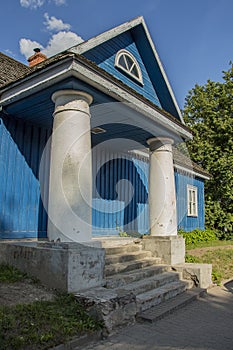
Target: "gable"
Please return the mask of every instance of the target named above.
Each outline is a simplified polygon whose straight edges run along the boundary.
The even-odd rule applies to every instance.
[[[161,105],[144,63],[139,51],[130,31],[127,31],[113,38],[108,40],[86,52],[82,53],[86,58],[94,62],[100,67],[117,78],[143,96],[161,108]],[[133,79],[123,71],[118,69],[115,65],[115,58],[118,52],[123,49],[127,50],[136,60],[140,68],[142,75],[143,85]]]
[[[115,52],[118,49],[124,49],[124,46],[129,47],[131,51],[140,56],[140,61],[143,66],[144,73],[150,78],[146,81],[145,90],[137,88],[136,91],[140,93],[167,112],[169,113],[183,124],[184,122],[180,110],[169,82],[160,60],[159,56],[156,50],[144,20],[143,17],[138,17],[130,21],[122,24],[117,27],[112,29],[71,48],[68,51],[76,54],[83,55],[98,64],[98,65],[112,74],[117,72],[109,69],[114,65],[110,64],[113,47],[107,48],[110,44],[115,44],[124,37],[123,42],[119,48],[119,44],[115,48]],[[105,66],[103,59],[103,50],[108,50],[112,49],[106,57]],[[127,81],[129,87],[135,89],[135,85]],[[119,75],[115,75],[119,80]],[[150,86],[147,85],[148,81]]]

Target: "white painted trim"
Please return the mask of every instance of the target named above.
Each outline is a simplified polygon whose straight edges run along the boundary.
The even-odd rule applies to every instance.
[[[71,47],[68,51],[74,53],[81,54],[88,51],[94,47],[95,47],[101,44],[106,41],[111,39],[125,32],[130,29],[135,27],[138,25],[143,23],[143,17],[141,16],[122,24],[105,32],[98,35],[76,46]]]
[[[52,85],[55,83],[60,81],[69,76],[70,76],[70,71],[72,64],[71,58],[70,57],[61,62],[57,62],[53,67],[47,67],[42,71],[35,71],[34,74],[27,76],[21,80],[15,82],[8,87],[4,88],[0,91],[1,95],[0,96],[0,105],[4,105],[25,97]]]
[[[147,38],[150,44],[153,51],[155,57],[157,61],[163,77],[167,86],[169,92],[171,96],[176,109],[182,123],[185,124],[179,107],[172,89],[166,74],[161,62],[160,58],[156,49],[153,41],[151,37],[148,29],[144,20],[144,18],[142,18],[142,24],[146,33]]]
[[[188,184],[187,185],[187,216],[190,217],[198,217],[198,188],[199,187]],[[195,196],[195,200],[193,203],[192,198],[190,201],[190,195],[189,197],[190,191],[193,191]],[[192,211],[192,209],[190,212],[190,207],[189,205],[190,203],[195,205],[195,215]]]
[[[87,66],[85,63],[79,61],[73,57],[70,57],[62,61],[57,62],[55,66],[48,67],[42,71],[38,71],[31,75],[17,82],[12,86],[3,90],[0,101],[0,105],[6,105],[52,85],[56,82],[60,81],[68,77],[73,76],[85,82],[117,100],[117,101],[125,103],[145,117],[145,123],[149,121],[152,122],[157,123],[167,130],[174,134],[169,136],[171,137],[177,134],[181,137],[187,139],[191,139],[192,135],[189,131],[185,130],[181,125],[177,124],[160,113],[148,104],[134,96],[134,95],[114,82],[102,75],[92,67]]]
[[[198,172],[184,167],[185,166],[179,166],[181,165],[174,164],[174,166],[177,170],[181,170],[182,171],[187,172],[192,175],[197,177],[202,178],[206,180],[209,180],[210,178],[209,176],[205,175],[202,174]]]
[[[124,102],[129,104],[133,106],[136,111],[147,117],[155,122],[156,121],[161,125],[167,129],[178,134],[186,139],[192,139],[192,134],[181,126],[177,124],[160,113],[152,107],[140,100],[132,94],[113,83],[98,74],[96,74],[92,71],[88,70],[76,62],[74,62],[73,65],[74,71],[74,75],[78,78],[97,88],[99,90],[111,96],[120,102]]]
[[[180,170],[196,177],[202,178],[203,179],[208,180],[211,178],[208,176],[203,174],[185,167],[183,166],[178,165],[174,163],[174,167],[175,169]],[[147,149],[141,150],[132,150],[128,152],[131,153],[147,158],[148,160],[149,158],[149,149],[145,148]]]
[[[125,32],[141,24],[145,31],[148,40],[150,44],[155,57],[157,61],[163,77],[176,109],[182,123],[185,124],[179,107],[176,99],[168,79],[166,74],[164,70],[160,59],[146,24],[143,17],[141,16],[133,20],[125,23],[117,27],[103,33],[91,39],[71,48],[67,51],[75,53],[80,54],[84,53],[108,40],[109,40]]]
[[[116,67],[121,70],[125,73],[131,78],[132,78],[138,82],[142,85],[143,85],[143,81],[141,69],[138,62],[134,56],[127,50],[123,49],[118,51],[115,57],[115,64],[114,62],[115,67]],[[128,69],[125,69],[120,63],[119,65],[119,61],[122,56],[127,56],[132,60],[133,64],[130,68],[129,66]],[[131,69],[133,65],[135,65],[138,73],[139,77],[138,77],[131,72]],[[127,66],[129,65],[127,64],[129,63],[125,62]],[[126,61],[125,58],[124,60]]]

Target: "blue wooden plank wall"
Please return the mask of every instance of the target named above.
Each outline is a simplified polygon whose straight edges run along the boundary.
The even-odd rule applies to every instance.
[[[130,32],[126,32],[84,53],[83,54],[85,57],[94,62],[99,66],[117,78],[122,81],[127,85],[151,101],[158,106],[161,107],[160,103],[154,88],[152,84],[147,71],[143,63],[142,58],[134,41]],[[135,57],[138,62],[142,72],[143,80],[144,85],[142,86],[138,83],[135,82],[122,72],[114,67],[115,56],[117,52],[122,49],[126,49]]]
[[[42,204],[40,197],[40,187],[38,178],[39,164],[43,149],[50,134],[48,130],[27,124],[9,117],[0,119],[0,208],[0,239],[35,238],[46,237],[47,221],[47,216]],[[45,178],[48,175],[44,174]]]
[[[93,151],[93,205],[93,235],[118,235],[120,231],[148,233],[148,224],[149,220],[148,215],[148,186],[147,180],[148,168],[148,164],[141,160],[139,156],[130,156],[126,154],[114,153],[107,152],[103,150],[96,150],[96,147]]]
[[[205,214],[204,209],[204,180],[197,178],[193,178],[179,172],[175,172],[175,178],[177,198],[177,214],[178,228],[187,231],[191,231],[197,228],[201,229],[205,229],[205,222],[204,218]],[[188,205],[187,200],[187,185],[191,185],[197,187],[198,199],[197,197],[198,203],[198,217],[187,216],[187,209]]]
[[[118,235],[120,231],[132,231],[147,234],[149,230],[148,182],[149,169],[148,158],[139,155],[131,154],[109,153],[103,150],[102,151],[93,149],[93,173],[95,174],[93,188],[93,235]],[[196,228],[204,229],[204,182],[203,180],[179,173],[175,170],[175,179],[177,199],[177,211],[178,227],[186,231],[190,231]],[[198,187],[198,217],[187,217],[187,184]]]

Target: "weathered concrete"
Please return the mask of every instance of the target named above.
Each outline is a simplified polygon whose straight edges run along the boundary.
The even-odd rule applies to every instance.
[[[99,287],[85,292],[81,292],[75,295],[78,299],[84,306],[87,311],[91,315],[95,318],[104,322],[105,327],[108,333],[111,333],[113,329],[115,329],[120,326],[135,323],[135,317],[137,312],[136,295],[132,292],[119,289],[111,289],[103,288]]]
[[[233,336],[232,332],[233,316],[233,281],[222,287],[215,287],[209,290],[207,296],[196,301],[158,321],[154,323],[142,323],[122,328],[118,332],[107,339],[83,348],[83,350],[149,350],[217,350],[221,349],[226,350],[233,350]]]
[[[103,285],[104,283],[104,267],[105,253],[104,249],[92,247],[86,245],[75,243],[56,243],[47,242],[43,243],[29,243],[25,244],[15,243],[14,244],[4,243],[0,244],[0,263],[7,263],[29,274],[38,278],[42,283],[50,288],[54,288],[60,290],[70,292],[76,292]]]
[[[201,288],[209,288],[212,284],[212,265],[210,264],[204,264],[190,263],[187,263],[183,264],[179,264],[172,267],[174,271],[180,272],[182,277],[183,278],[187,280],[192,280],[195,284],[197,286]]]
[[[162,263],[171,265],[176,264],[181,264],[185,262],[185,241],[183,237],[179,236],[163,236],[159,237],[153,236],[145,236],[142,241],[143,249],[151,251],[154,257],[162,258]]]

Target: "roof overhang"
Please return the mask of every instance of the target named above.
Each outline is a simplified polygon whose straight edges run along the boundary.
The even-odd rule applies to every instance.
[[[161,127],[161,130],[167,130],[172,136],[181,138],[183,140],[191,139],[192,135],[189,129],[174,118],[171,117],[143,97],[132,90],[97,66],[83,57],[76,54],[67,53],[59,56],[59,60],[54,58],[43,64],[39,65],[32,73],[17,81],[8,85],[0,91],[0,105],[11,113],[11,105],[20,105],[20,101],[25,100],[29,101],[34,98],[34,104],[40,101],[40,97],[45,95],[47,90],[50,95],[45,97],[50,100],[52,108],[51,94],[58,89],[64,88],[62,83],[67,79],[72,78],[78,82],[78,85],[72,84],[67,88],[76,88],[82,86],[83,90],[93,95],[94,99],[94,103],[100,103],[98,99],[98,93],[101,93],[115,101],[126,103],[136,114],[141,116],[141,123],[144,127],[148,126],[151,130]],[[33,112],[35,114],[35,104]]]

